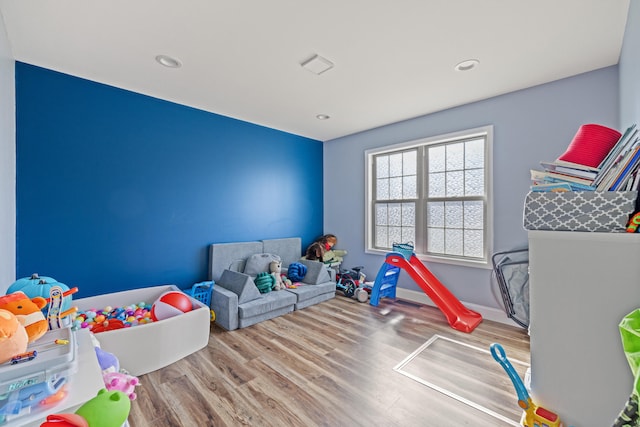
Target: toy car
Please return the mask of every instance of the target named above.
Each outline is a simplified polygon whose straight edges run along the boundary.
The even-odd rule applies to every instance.
[[[364,267],[362,266],[358,266],[351,269],[342,269],[336,276],[337,280],[336,289],[341,290],[345,296],[350,298],[355,296],[359,301],[363,302],[367,300],[368,294],[364,288],[360,285],[364,284],[365,276],[361,271]]]

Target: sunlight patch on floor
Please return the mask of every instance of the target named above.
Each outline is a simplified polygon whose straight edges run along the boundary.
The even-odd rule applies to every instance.
[[[518,407],[516,392],[506,372],[491,356],[489,349],[485,349],[439,335],[435,335],[393,368],[395,371],[424,385],[513,426],[520,426],[521,411]],[[521,361],[510,359],[518,374],[523,375],[529,365]]]

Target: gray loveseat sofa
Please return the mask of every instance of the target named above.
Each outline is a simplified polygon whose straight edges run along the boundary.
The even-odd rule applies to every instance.
[[[209,258],[209,279],[215,282],[211,299],[211,307],[216,314],[216,323],[226,329],[231,330],[246,327],[264,320],[270,319],[335,297],[336,283],[330,277],[326,267],[323,263],[301,259],[301,238],[274,239],[248,242],[224,243],[215,243],[210,245]],[[275,255],[281,259],[283,273],[293,261],[303,263],[307,268],[307,272],[300,286],[295,289],[288,289],[261,294],[252,279],[258,270],[268,271],[268,262],[271,258],[267,255]],[[255,260],[260,258],[264,254],[265,264],[256,266]],[[251,260],[249,266],[247,260]]]

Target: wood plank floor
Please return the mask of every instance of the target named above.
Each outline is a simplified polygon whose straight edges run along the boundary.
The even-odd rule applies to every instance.
[[[443,314],[436,308],[399,300],[384,300],[376,307],[337,295],[335,299],[246,328],[229,332],[212,324],[210,340],[207,347],[163,369],[141,376],[137,399],[133,401],[129,420],[132,427],[211,426],[403,426],[503,426],[508,424],[430,388],[392,369],[435,334],[487,349],[492,342],[500,342],[510,358],[529,363],[529,340],[525,330],[485,320],[470,334],[455,331],[447,324]],[[488,382],[490,373],[457,369],[445,356],[436,371],[443,371],[450,383],[465,387],[465,381],[471,379],[477,383]],[[496,394],[497,406],[512,408],[516,417],[518,413],[516,393],[505,372],[499,377],[503,390]]]

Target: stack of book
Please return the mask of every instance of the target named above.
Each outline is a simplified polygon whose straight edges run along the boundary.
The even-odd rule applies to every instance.
[[[580,150],[576,150],[575,144],[576,140],[572,142],[572,152],[567,151],[554,162],[539,162],[544,170],[531,170],[532,191],[638,191],[640,184],[640,141],[638,131],[634,123],[614,142],[608,150],[604,151],[594,161],[593,152],[587,146],[583,153],[588,152],[589,156],[580,155]],[[589,161],[582,160],[588,157]]]

